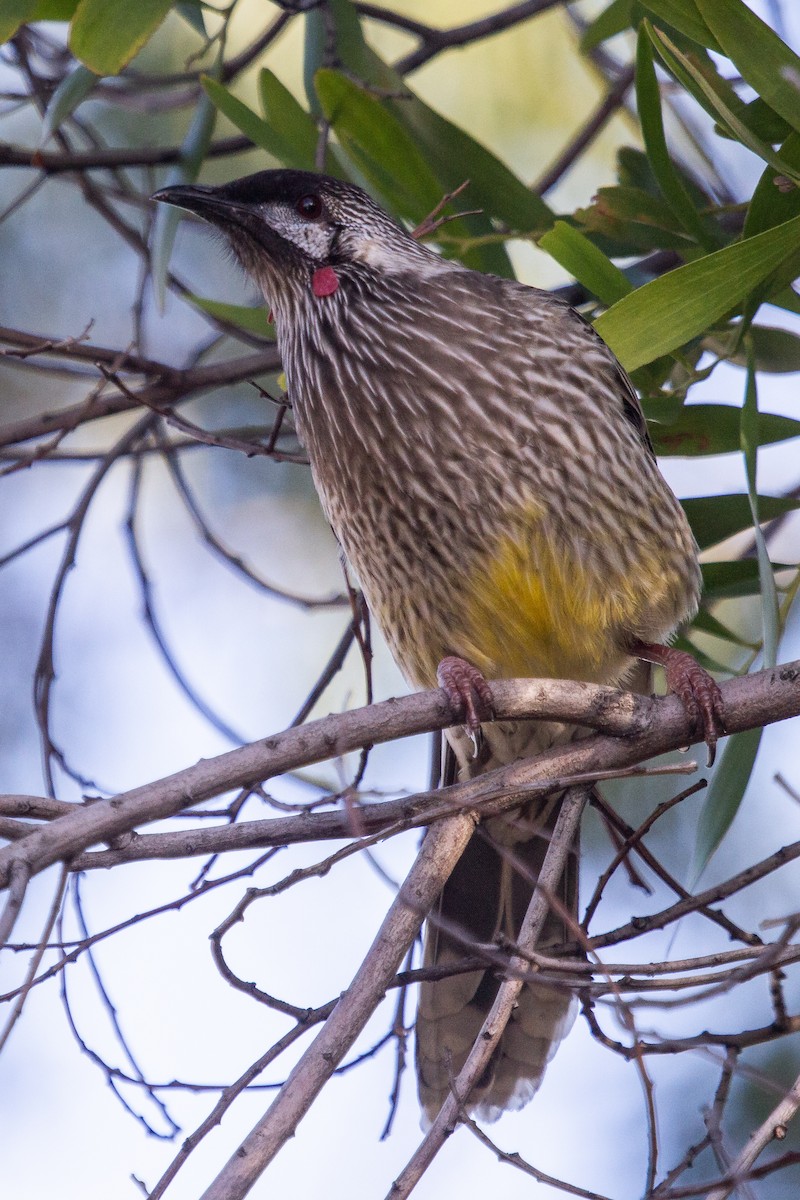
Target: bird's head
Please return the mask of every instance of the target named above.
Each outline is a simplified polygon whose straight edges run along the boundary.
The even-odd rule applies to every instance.
[[[263,171],[221,186],[179,185],[164,188],[154,194],[153,199],[189,210],[216,226],[224,235],[242,265],[269,296],[287,280],[312,281],[321,269],[360,263],[385,274],[409,270],[441,270],[444,261],[417,242],[359,187],[327,176],[299,170]]]

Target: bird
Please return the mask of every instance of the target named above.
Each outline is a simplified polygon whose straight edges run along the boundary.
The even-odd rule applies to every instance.
[[[579,312],[548,291],[469,269],[421,241],[353,183],[311,172],[278,168],[215,186],[185,183],[158,190],[153,199],[182,208],[212,224],[261,292],[272,313],[290,401],[324,511],[399,668],[412,688],[443,687],[455,720],[445,735],[452,777],[468,778],[587,733],[555,722],[493,721],[491,681],[519,677],[564,678],[619,685],[642,663],[659,663],[708,745],[710,758],[725,725],[719,687],[689,654],[670,645],[673,634],[697,612],[701,587],[697,546],[681,506],[659,470],[637,393],[613,353]],[[435,1119],[498,991],[498,940],[512,946],[540,870],[561,797],[555,795],[478,826],[427,923],[423,961],[430,977],[421,985],[416,1024],[418,1090],[425,1120]],[[527,983],[491,1062],[466,1101],[469,1112],[490,1120],[529,1101],[570,1021],[571,997],[541,984]],[[562,912],[550,912],[539,944],[554,946],[573,937],[577,903],[577,846],[558,889]],[[472,949],[495,947],[486,967],[447,974]]]

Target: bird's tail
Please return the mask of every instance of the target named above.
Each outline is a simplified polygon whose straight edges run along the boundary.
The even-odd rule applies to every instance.
[[[563,792],[534,802],[514,813],[491,819],[476,831],[446,885],[425,931],[424,968],[447,967],[482,951],[487,966],[422,984],[416,1026],[416,1053],[420,1100],[426,1116],[432,1121],[460,1071],[497,994],[510,944],[515,942],[545,856]],[[575,1005],[566,991],[538,983],[526,984],[487,1069],[470,1096],[467,1108],[481,1119],[495,1120],[503,1110],[520,1108],[531,1098],[557,1045],[572,1023]],[[539,744],[525,744],[527,755],[575,736],[575,729],[491,725],[491,751],[469,761],[458,743],[455,750],[462,764],[461,775],[473,776],[522,755],[519,748],[526,738]],[[563,912],[577,918],[577,843],[556,892]],[[544,951],[574,937],[563,916],[549,911],[537,948]]]

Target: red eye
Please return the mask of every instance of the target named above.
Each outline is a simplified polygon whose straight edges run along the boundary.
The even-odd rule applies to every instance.
[[[308,194],[301,197],[296,201],[295,208],[298,214],[306,220],[317,220],[322,214],[323,207],[320,197],[315,194]]]

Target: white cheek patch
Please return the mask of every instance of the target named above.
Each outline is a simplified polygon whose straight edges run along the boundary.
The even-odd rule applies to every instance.
[[[262,206],[266,223],[284,240],[295,245],[310,257],[321,261],[329,256],[333,233],[329,226],[316,222],[308,222],[299,217],[291,207],[281,204],[267,203]]]

